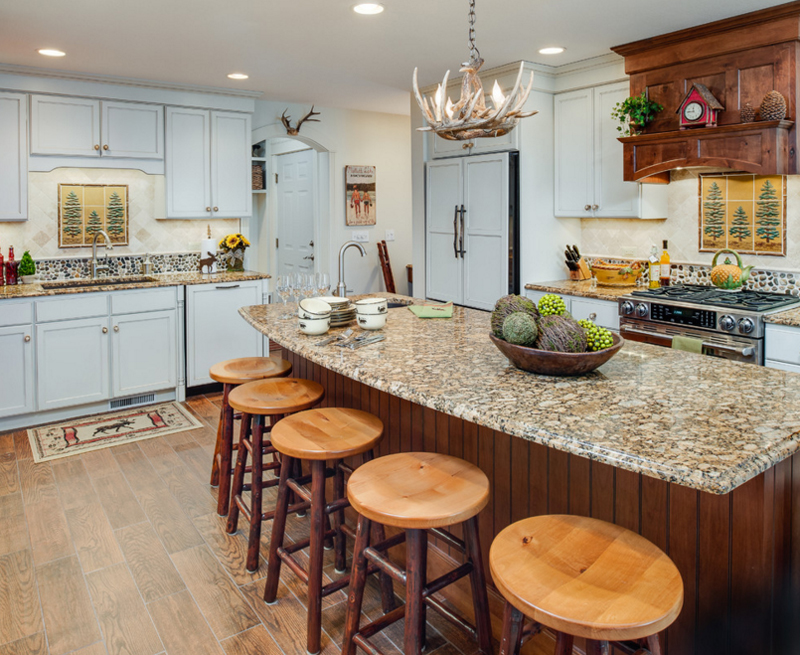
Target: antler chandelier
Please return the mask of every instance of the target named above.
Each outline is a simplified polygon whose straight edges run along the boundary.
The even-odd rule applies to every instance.
[[[445,95],[450,71],[447,71],[433,98],[421,94],[418,87],[418,68],[414,69],[413,84],[415,96],[428,126],[417,129],[421,131],[432,131],[447,140],[468,140],[476,138],[501,136],[511,131],[518,124],[519,119],[535,115],[536,111],[521,111],[533,87],[533,71],[527,87],[520,89],[524,68],[522,63],[513,89],[508,96],[504,95],[497,81],[494,82],[491,98],[491,106],[487,107],[483,86],[478,73],[484,62],[475,43],[475,0],[469,0],[469,61],[462,64],[460,71],[464,73],[462,80],[460,100],[455,104]]]

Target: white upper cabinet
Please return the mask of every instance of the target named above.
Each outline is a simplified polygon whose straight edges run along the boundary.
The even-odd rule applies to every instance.
[[[554,102],[555,126],[555,215],[561,217],[635,218],[667,218],[667,190],[665,185],[645,184],[623,181],[623,148],[618,139],[617,123],[610,117],[613,107],[630,95],[628,82],[621,82],[556,95]]]
[[[164,129],[163,106],[138,103],[103,101],[93,99],[53,96],[31,95],[31,155],[55,155],[65,157],[97,157],[151,159],[164,159]]]
[[[31,95],[31,155],[54,155],[100,157],[100,100],[68,97]]]
[[[0,220],[22,220],[27,218],[27,109],[26,96],[22,94],[0,93]]]
[[[167,107],[166,188],[168,218],[238,218],[252,214],[252,197],[250,163],[251,119],[250,114]]]

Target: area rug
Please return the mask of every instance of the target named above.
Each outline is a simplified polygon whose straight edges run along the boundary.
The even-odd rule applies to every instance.
[[[42,462],[118,445],[166,435],[203,426],[189,411],[176,402],[167,402],[140,408],[76,419],[27,430],[35,462]]]

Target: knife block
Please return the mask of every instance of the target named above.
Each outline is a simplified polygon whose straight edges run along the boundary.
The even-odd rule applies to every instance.
[[[579,270],[575,271],[569,271],[569,276],[571,280],[578,281],[589,280],[592,276],[591,271],[588,265],[582,257],[577,263]]]

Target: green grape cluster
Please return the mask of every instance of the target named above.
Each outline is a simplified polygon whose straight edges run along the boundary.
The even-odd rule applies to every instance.
[[[559,296],[555,294],[546,294],[539,300],[538,309],[541,316],[556,315],[562,315],[566,310],[566,305],[563,299]]]
[[[594,322],[588,319],[583,319],[579,321],[579,325],[584,328],[587,336],[587,351],[599,351],[613,346],[613,339],[612,334],[608,329],[597,326]]]

